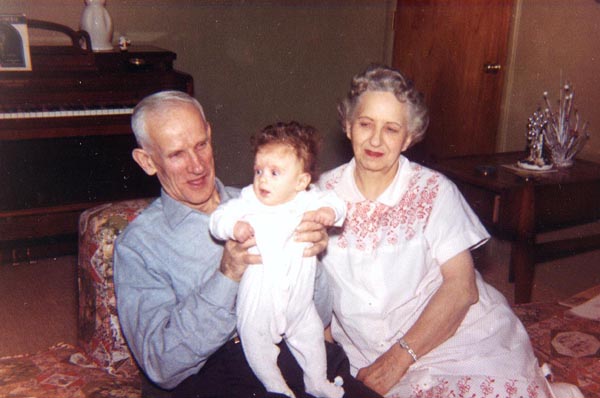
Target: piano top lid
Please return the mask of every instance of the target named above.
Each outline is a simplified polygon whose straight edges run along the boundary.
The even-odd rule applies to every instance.
[[[95,52],[91,51],[91,41],[88,33],[83,30],[76,31],[67,26],[47,21],[27,19],[28,28],[54,31],[66,35],[69,39],[72,45],[30,45],[30,51],[32,67],[32,71],[6,71],[0,72],[0,76],[8,74],[12,74],[11,78],[40,73],[44,75],[69,71],[117,71],[131,72],[148,70],[163,71],[173,70],[173,62],[176,57],[175,53],[152,46],[133,46],[127,51],[121,51],[117,48],[110,51]]]
[[[110,51],[94,52],[81,52],[67,46],[34,46],[30,47],[32,70],[28,72],[18,72],[21,73],[33,73],[40,72],[44,74],[53,73],[61,73],[67,71],[136,72],[149,70],[160,71],[168,71],[173,70],[173,63],[176,58],[176,53],[153,46],[144,45],[136,46],[130,46],[128,51],[120,51],[118,48]]]

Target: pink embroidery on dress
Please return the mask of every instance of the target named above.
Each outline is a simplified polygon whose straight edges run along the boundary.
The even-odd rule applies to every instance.
[[[458,380],[457,385],[458,390],[460,395],[458,396],[461,397],[466,397],[471,388],[470,381],[471,383],[471,378],[467,376],[464,377]]]
[[[502,386],[494,387],[495,379],[490,376],[486,376],[479,386],[481,391],[477,392],[476,383],[471,376],[465,376],[457,379],[452,382],[444,378],[438,378],[435,385],[411,385],[409,398],[511,398],[525,398],[539,398],[545,395],[540,395],[539,391],[539,386],[536,382],[526,385],[525,383],[514,380],[509,380]],[[405,397],[400,394],[393,394],[394,398]],[[497,391],[502,389],[503,387],[504,391]]]
[[[341,167],[337,170],[336,170],[332,173],[327,181],[324,182],[325,189],[330,190],[334,189],[334,188],[339,182],[347,165],[346,165],[342,167]]]
[[[431,212],[439,191],[439,174],[427,172],[421,166],[413,167],[414,172],[408,183],[407,189],[396,205],[390,206],[368,200],[348,204],[348,210],[343,230],[337,241],[337,245],[342,248],[346,248],[350,246],[362,251],[371,251],[377,248],[380,244],[395,245],[402,239],[409,240],[413,238],[427,226]],[[335,176],[326,182],[327,188],[333,189],[338,182]]]
[[[485,380],[480,384],[480,388],[484,397],[487,397],[494,393],[494,388],[493,383],[494,385],[495,379],[489,376],[485,378]]]
[[[536,398],[539,396],[538,393],[539,385],[536,384],[538,383],[533,383],[529,385],[527,389],[530,398]]]
[[[518,390],[515,384],[516,384],[516,381],[514,380],[510,380],[505,383],[505,392],[508,394],[507,397],[512,397],[516,395],[518,391]]]

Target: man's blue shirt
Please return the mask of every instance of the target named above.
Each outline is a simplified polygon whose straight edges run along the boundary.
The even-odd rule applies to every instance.
[[[175,200],[164,192],[129,225],[116,241],[114,256],[115,286],[119,319],[125,337],[134,356],[149,378],[164,388],[173,388],[186,378],[198,372],[212,354],[235,335],[236,318],[235,303],[239,284],[220,273],[219,268],[224,244],[211,237],[208,227],[210,215],[195,210]],[[325,274],[319,265],[315,285],[315,303],[324,324],[330,323],[331,299]],[[239,196],[239,189],[225,186],[216,179],[216,187],[222,203]]]

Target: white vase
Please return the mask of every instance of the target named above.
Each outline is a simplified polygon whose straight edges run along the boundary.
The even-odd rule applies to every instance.
[[[80,29],[87,31],[91,39],[92,51],[105,51],[113,49],[112,43],[113,29],[112,19],[105,7],[106,0],[85,0],[86,6],[83,11],[81,18],[80,25]]]

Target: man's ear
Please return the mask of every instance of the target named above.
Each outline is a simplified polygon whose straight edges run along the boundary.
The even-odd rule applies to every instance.
[[[145,173],[151,176],[156,174],[157,171],[153,161],[149,153],[145,150],[141,148],[135,148],[132,152],[132,156],[135,162],[143,169]]]
[[[298,178],[296,187],[296,191],[299,192],[306,190],[311,181],[311,177],[310,174],[305,172],[305,173],[300,174]]]

